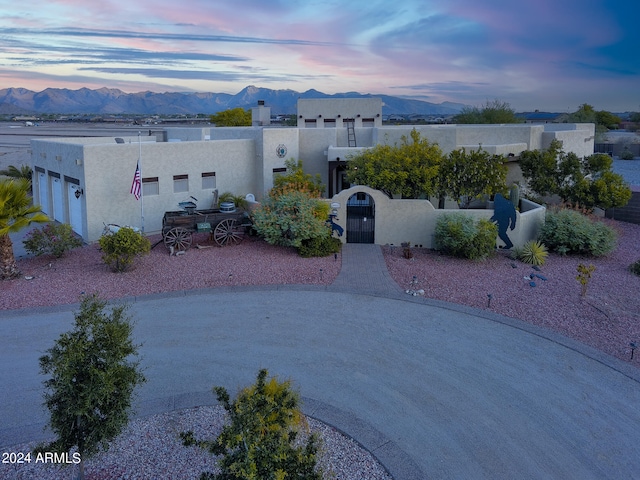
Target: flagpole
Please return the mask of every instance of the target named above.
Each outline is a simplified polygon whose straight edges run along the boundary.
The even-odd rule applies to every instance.
[[[140,173],[140,183],[141,181],[140,188],[141,210],[141,232],[144,236],[144,199],[142,181],[142,175],[141,162],[142,158],[141,153],[142,153],[141,146],[141,133],[139,130],[138,134],[139,144],[139,153],[138,166]]]

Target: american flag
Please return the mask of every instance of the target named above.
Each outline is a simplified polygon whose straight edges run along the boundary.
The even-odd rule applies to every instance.
[[[135,172],[130,192],[132,194],[135,196],[136,200],[139,200],[141,195],[141,174],[139,166],[139,161],[138,161]]]

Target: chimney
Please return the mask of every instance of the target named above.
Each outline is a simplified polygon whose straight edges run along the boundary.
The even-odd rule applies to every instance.
[[[252,108],[252,126],[265,126],[270,125],[270,118],[271,112],[269,107],[265,107],[265,100],[258,100],[258,106]]]

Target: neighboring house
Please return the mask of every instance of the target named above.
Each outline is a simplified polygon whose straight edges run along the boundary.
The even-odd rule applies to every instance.
[[[211,208],[214,190],[242,195],[252,193],[259,202],[273,185],[273,177],[285,171],[285,160],[292,158],[302,160],[306,172],[320,174],[329,198],[352,186],[345,181],[345,166],[350,155],[380,143],[395,144],[415,128],[431,142],[437,142],[445,153],[460,147],[472,149],[481,147],[491,153],[509,155],[515,160],[523,150],[546,148],[554,138],[562,141],[565,149],[581,157],[593,154],[594,124],[498,125],[460,125],[382,126],[381,99],[300,100],[298,120],[304,127],[269,127],[270,109],[262,104],[253,109],[254,126],[221,128],[209,127],[167,127],[160,136],[127,137],[120,139],[105,137],[83,138],[39,138],[31,141],[34,176],[34,199],[52,219],[67,223],[87,242],[97,241],[107,223],[144,227],[145,233],[160,232],[164,211],[178,210],[178,203],[194,197],[198,200],[198,208]],[[143,199],[138,201],[129,192],[138,160],[141,168]],[[510,180],[518,177],[518,168],[510,172]],[[307,119],[315,119],[313,129]],[[429,244],[421,240],[418,244]]]

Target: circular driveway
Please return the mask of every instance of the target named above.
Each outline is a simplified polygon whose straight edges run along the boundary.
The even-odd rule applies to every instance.
[[[341,429],[371,449],[399,480],[405,478],[598,478],[633,478],[640,470],[640,385],[636,369],[567,339],[515,321],[460,307],[314,289],[273,288],[223,289],[130,299],[136,339],[141,344],[142,362],[148,381],[138,392],[138,415],[215,402],[211,387],[222,384],[232,392],[253,382],[260,367],[282,378],[291,378],[306,400],[305,411]],[[2,370],[0,445],[7,446],[39,436],[47,414],[42,408],[42,379],[38,374],[38,359],[60,333],[71,328],[73,308],[0,312],[2,365],[11,366]]]

